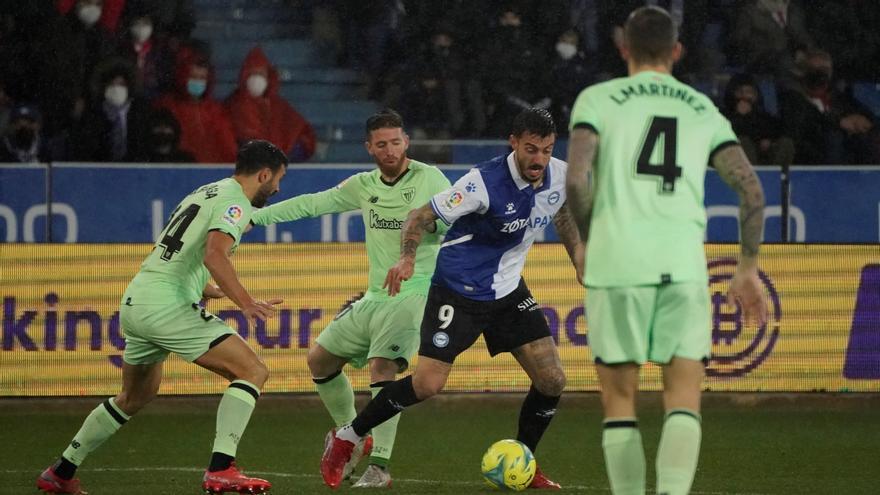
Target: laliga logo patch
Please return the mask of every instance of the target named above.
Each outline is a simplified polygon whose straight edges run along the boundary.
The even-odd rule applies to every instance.
[[[432,339],[435,346],[439,348],[445,348],[449,343],[449,337],[447,333],[441,331],[434,334],[433,339]]]
[[[548,196],[548,203],[552,205],[557,203],[560,199],[560,193],[555,191]]]
[[[781,308],[778,294],[767,274],[759,270],[759,277],[763,284],[769,297],[769,320],[763,327],[755,329],[744,324],[742,310],[739,305],[732,307],[726,303],[726,291],[735,272],[737,263],[734,259],[719,259],[708,262],[710,298],[712,309],[712,358],[706,370],[707,376],[722,377],[742,377],[761,365],[771,353],[779,337],[781,314]]]
[[[462,203],[464,198],[463,195],[460,191],[453,191],[447,199],[445,203],[446,203],[447,208],[452,209],[458,207]]]
[[[223,217],[223,221],[224,220],[232,225],[236,225],[242,217],[243,211],[241,207],[237,205],[231,205],[226,211]]]

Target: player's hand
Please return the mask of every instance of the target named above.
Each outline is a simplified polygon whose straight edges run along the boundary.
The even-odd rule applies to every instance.
[[[577,281],[579,285],[584,286],[585,264],[585,250],[586,248],[584,243],[580,243],[575,247],[574,256],[574,264],[576,272]]]
[[[732,280],[727,296],[727,303],[733,306],[738,304],[741,308],[743,312],[743,317],[746,322],[755,321],[759,328],[766,324],[768,320],[768,308],[763,289],[763,285],[757,273],[757,267],[744,270],[737,270]]]
[[[387,288],[390,296],[394,296],[399,293],[402,282],[411,278],[414,271],[414,260],[411,258],[402,258],[393,266],[389,270],[382,288]]]
[[[260,300],[256,300],[242,308],[243,313],[251,323],[256,324],[256,320],[265,320],[274,316],[278,309],[276,306],[282,303],[284,299],[278,298],[273,298],[266,301]]]
[[[202,294],[203,298],[208,299],[219,299],[225,297],[225,293],[223,291],[219,286],[210,283],[205,286]]]

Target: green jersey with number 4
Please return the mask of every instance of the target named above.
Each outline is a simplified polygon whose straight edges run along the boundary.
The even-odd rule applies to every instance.
[[[123,297],[123,303],[134,304],[164,304],[181,303],[190,304],[202,300],[202,293],[210,275],[204,264],[205,247],[208,233],[214,229],[227,234],[234,239],[233,252],[238,245],[245,228],[250,222],[252,207],[241,186],[234,178],[227,178],[220,181],[202,186],[187,196],[174,210],[167,225],[161,233],[152,251],[142,264],[139,272],[129,285]]]
[[[713,152],[738,141],[729,123],[707,97],[669,75],[647,70],[629,77],[616,79],[587,88],[578,96],[572,111],[570,128],[585,126],[595,131],[599,137],[593,182],[595,191],[587,252],[585,281],[588,286],[611,287],[708,280],[703,243],[706,221],[704,202],[704,181],[707,166]]]

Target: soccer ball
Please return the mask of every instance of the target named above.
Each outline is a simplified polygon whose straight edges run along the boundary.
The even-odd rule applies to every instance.
[[[507,439],[496,442],[489,447],[482,459],[481,468],[484,479],[488,485],[494,488],[507,489],[515,491],[521,491],[527,488],[535,476],[536,468],[536,462],[532,453],[528,447],[519,441]]]

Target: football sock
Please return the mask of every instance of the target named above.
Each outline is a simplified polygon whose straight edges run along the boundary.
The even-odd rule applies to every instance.
[[[256,401],[260,394],[258,387],[244,380],[234,380],[225,391],[218,407],[216,422],[216,434],[213,446],[212,452],[225,454],[231,458],[235,457],[238,443],[241,438],[253,411]]]
[[[701,439],[701,422],[699,414],[689,409],[673,409],[667,413],[662,432],[656,460],[657,478],[657,492],[671,495],[686,495],[690,489],[698,462]]]
[[[64,459],[75,466],[79,466],[90,453],[102,444],[131,418],[115,404],[114,397],[106,400],[91,411],[67,448],[62,455]],[[69,466],[64,465],[66,475],[69,470]],[[74,472],[69,472],[71,478]],[[59,476],[65,477],[61,473]]]
[[[231,465],[235,458],[234,456],[230,456],[219,452],[213,452],[208,469],[208,471],[212,472],[221,471],[228,469]]]
[[[605,418],[602,442],[607,472],[613,495],[644,495],[646,482],[646,464],[642,441],[636,418]]]
[[[556,413],[556,408],[561,396],[548,396],[541,393],[532,385],[522,405],[519,418],[519,426],[517,440],[525,444],[534,453],[539,442]]]
[[[351,428],[357,436],[362,437],[372,429],[390,419],[406,408],[419,402],[412,384],[412,376],[408,374],[405,378],[392,382],[385,386],[357,416],[351,423]]]
[[[337,427],[350,423],[356,416],[354,393],[350,382],[346,374],[340,370],[327,377],[323,378],[312,378],[321,399]]]
[[[370,464],[374,464],[383,467],[387,467],[391,456],[395,440],[400,414],[396,414],[391,418],[372,429],[373,443],[373,449],[369,459]],[[385,386],[394,383],[391,381],[384,381],[371,384],[370,386],[371,392],[374,398],[378,395]]]
[[[62,456],[58,460],[53,466],[53,470],[55,474],[59,477],[63,479],[68,480],[72,479],[76,472],[77,466],[72,463],[68,460]]]

